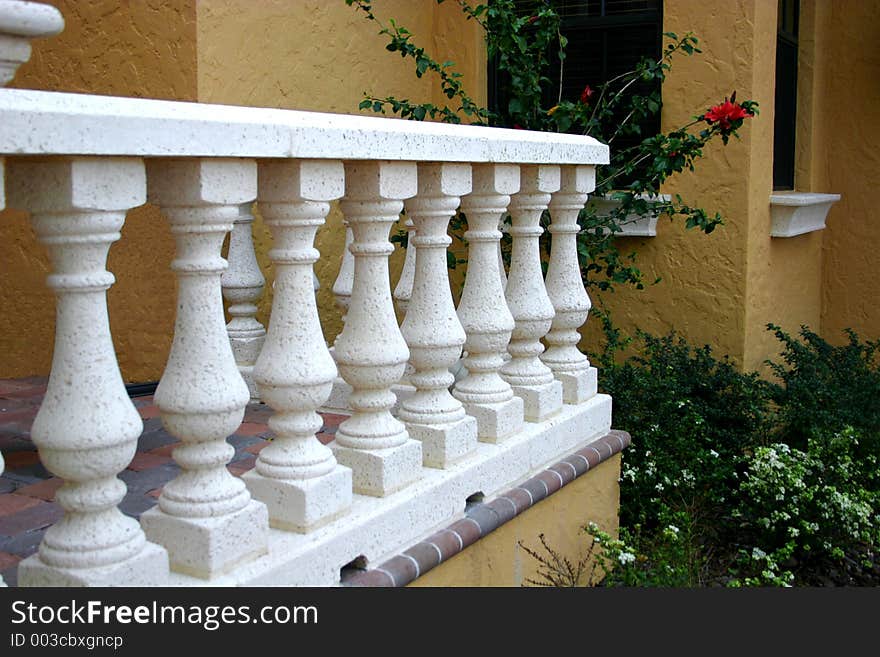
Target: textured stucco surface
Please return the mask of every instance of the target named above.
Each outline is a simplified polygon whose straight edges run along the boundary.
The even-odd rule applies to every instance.
[[[827,219],[823,242],[822,334],[833,342],[844,342],[843,328],[851,327],[864,337],[875,339],[880,335],[880,278],[877,273],[880,232],[877,227],[876,184],[880,177],[880,155],[876,147],[880,140],[880,123],[877,110],[880,105],[880,88],[877,83],[877,74],[880,69],[880,50],[876,47],[880,36],[880,6],[876,3],[857,3],[838,0],[825,4],[817,14],[816,34],[822,34],[823,56],[819,72],[826,83],[817,100],[820,105],[820,129],[827,139],[824,168],[818,175],[822,188],[814,190],[841,193],[842,199],[832,207]]]
[[[621,455],[616,455],[503,525],[462,552],[416,579],[410,586],[427,587],[468,586],[510,587],[523,586],[528,579],[536,579],[539,563],[520,547],[519,542],[540,554],[545,554],[538,538],[541,533],[550,547],[573,562],[586,555],[591,539],[582,529],[590,522],[595,522],[604,530],[616,536],[618,531],[619,477]]]
[[[694,173],[686,172],[671,179],[662,191],[671,194],[681,194],[684,200],[724,215],[726,224],[707,235],[661,216],[655,239],[624,238],[618,243],[623,253],[638,252],[637,265],[645,272],[646,289],[642,291],[620,288],[615,293],[603,295],[615,321],[628,330],[636,326],[654,333],[664,333],[674,328],[696,344],[712,344],[718,355],[728,354],[740,364],[745,356],[747,239],[749,235],[751,178],[754,174],[755,122],[742,130],[742,140],[732,140],[726,148],[714,143],[707,148]],[[689,122],[692,117],[736,90],[738,98],[759,100],[763,109],[772,106],[772,94],[768,97],[754,82],[756,43],[755,4],[764,0],[739,0],[727,3],[705,3],[698,0],[667,0],[664,4],[664,31],[696,33],[704,53],[676,59],[663,90],[662,130],[668,131]],[[587,341],[598,338],[598,322],[588,321]],[[762,114],[759,120],[772,126],[772,119]],[[650,285],[658,276],[663,279],[658,285]]]
[[[432,77],[415,78],[413,63],[385,50],[387,37],[378,35],[379,26],[343,2],[266,0],[256,3],[239,0],[206,0],[198,3],[198,100],[208,102],[346,113],[355,113],[364,91],[381,97],[393,95],[419,102],[441,102]],[[454,60],[468,88],[481,103],[485,100],[485,59],[479,27],[472,21],[466,22],[452,2],[438,6],[434,0],[385,0],[374,4],[373,11],[386,25],[391,17],[414,34],[413,39],[439,61]],[[331,289],[342,258],[344,232],[337,202],[333,204],[325,226],[317,233],[316,246],[322,254],[314,269],[322,285],[317,297],[325,337],[332,342],[343,326]],[[271,306],[272,269],[267,256],[272,240],[261,217],[257,216],[254,226],[255,247],[261,267],[269,283],[259,307],[258,319],[265,323]],[[396,283],[404,259],[399,247],[391,257],[391,281]]]
[[[65,19],[65,29],[59,36],[32,41],[33,58],[21,67],[10,87],[184,100],[196,100],[195,51],[195,0],[148,0],[132,2],[53,0]],[[125,381],[158,380],[165,363],[173,329],[175,298],[174,279],[168,267],[173,256],[173,245],[167,223],[153,206],[143,206],[128,213],[121,240],[111,248],[108,267],[118,280],[109,293],[110,320],[116,349]],[[49,266],[45,249],[36,240],[26,213],[9,210],[0,213],[0,259],[3,263],[3,283],[0,295],[0,374],[10,377],[49,373],[54,329],[54,299],[44,283]]]

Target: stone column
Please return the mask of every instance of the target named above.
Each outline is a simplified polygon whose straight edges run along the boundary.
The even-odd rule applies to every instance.
[[[335,359],[341,376],[352,388],[349,401],[353,414],[340,425],[331,447],[339,462],[353,469],[354,492],[376,496],[385,496],[415,481],[421,474],[422,456],[420,443],[409,438],[405,425],[391,415],[390,411],[396,400],[391,388],[401,379],[410,353],[396,321],[389,281],[388,256],[394,250],[388,239],[391,225],[397,220],[403,207],[402,199],[415,195],[417,170],[414,163],[377,161],[345,163],[346,192],[341,207],[353,231],[354,280],[348,315],[344,328],[335,341]]]
[[[320,254],[313,246],[316,231],[323,225],[330,208],[328,201],[341,197],[344,190],[343,163],[336,161],[269,161],[259,165],[259,199],[261,213],[273,233],[274,242],[269,254],[275,268],[275,286],[268,336],[253,373],[262,399],[276,411],[267,423],[277,436],[260,453],[254,469],[242,476],[252,495],[267,505],[271,526],[304,533],[335,519],[347,512],[352,502],[352,474],[349,468],[338,465],[332,451],[315,437],[322,426],[322,419],[315,410],[328,399],[337,371],[323,336],[318,316],[313,280],[313,266]]]
[[[415,253],[413,286],[407,314],[401,329],[410,350],[410,363],[414,369],[409,379],[416,389],[414,395],[402,403],[398,417],[405,422],[410,436],[421,441],[424,466],[446,468],[474,450],[477,445],[477,424],[474,418],[466,414],[461,402],[450,394],[448,389],[455,379],[448,369],[458,361],[466,337],[454,307],[448,276],[446,250],[452,240],[447,235],[447,224],[459,205],[461,195],[471,190],[470,166],[466,164],[418,164],[418,196],[406,201],[406,210],[414,225],[410,246]]]
[[[521,167],[521,189],[511,198],[510,209],[512,220],[510,231],[513,238],[511,262],[505,296],[516,325],[507,349],[512,358],[501,369],[502,376],[513,388],[514,393],[523,399],[525,420],[538,423],[562,409],[562,384],[554,378],[552,371],[539,359],[544,347],[541,340],[550,328],[554,315],[554,309],[545,288],[540,260],[539,239],[543,231],[540,225],[541,216],[551,200],[550,192],[558,190],[560,185],[560,167],[546,165]]]
[[[486,442],[498,442],[518,432],[523,427],[523,401],[513,394],[511,387],[499,374],[514,325],[514,320],[505,301],[499,270],[498,243],[501,237],[498,224],[510,201],[510,195],[519,189],[519,167],[515,165],[481,164],[473,166],[473,191],[462,198],[461,206],[468,219],[468,229],[464,235],[468,243],[468,271],[457,313],[466,333],[464,365],[469,374],[455,383],[453,395],[462,402],[467,413],[477,419],[479,440]]]
[[[100,158],[86,157],[17,162],[9,167],[9,205],[32,211],[33,230],[48,250],[53,269],[46,282],[56,295],[56,322],[53,361],[46,393],[30,432],[45,467],[64,481],[55,498],[65,511],[64,517],[47,531],[36,554],[19,563],[19,583],[23,586],[121,586],[163,584],[168,574],[168,555],[164,549],[147,541],[137,521],[122,514],[117,507],[126,493],[126,485],[116,477],[132,460],[143,425],[139,415],[128,396],[116,360],[107,313],[106,292],[116,279],[105,268],[110,245],[119,238],[127,210],[145,201],[144,163],[138,158]]]
[[[251,203],[243,203],[239,207],[230,237],[227,256],[228,267],[221,277],[222,294],[228,305],[228,313],[232,317],[226,327],[236,364],[249,389],[251,400],[258,402],[259,398],[253,378],[253,368],[262,348],[266,333],[264,326],[256,319],[257,306],[265,285],[265,280],[260,270],[254,249],[252,234],[253,216],[251,212]]]
[[[351,227],[347,219],[343,219],[343,225],[345,229],[345,240],[340,269],[337,277],[332,288],[336,303],[342,314],[342,321],[345,322],[351,298],[354,274],[354,258],[350,251],[350,247],[353,240],[353,235]]]
[[[562,383],[564,403],[577,404],[592,398],[597,392],[597,371],[578,347],[581,337],[579,330],[587,319],[591,304],[582,279],[577,252],[578,216],[595,184],[595,168],[591,166],[562,166],[561,190],[554,194],[550,204],[552,219],[549,231],[553,235],[550,261],[546,278],[546,290],[556,312],[550,330],[545,337],[548,348],[540,358],[553,372],[554,377]]]
[[[415,275],[416,251],[416,245],[414,241],[416,234],[413,220],[407,208],[405,224],[407,230],[408,236],[403,267],[393,294],[397,309],[402,315],[406,316],[413,291]]]
[[[158,204],[169,220],[177,245],[177,257],[171,264],[178,277],[178,301],[174,337],[167,365],[154,397],[166,429],[183,442],[172,454],[183,471],[164,487],[157,506],[142,514],[141,523],[148,536],[168,549],[173,569],[196,577],[211,578],[267,551],[268,517],[265,505],[252,499],[241,479],[230,474],[226,467],[235,450],[224,440],[240,426],[250,395],[236,365],[225,328],[220,279],[227,262],[220,257],[222,242],[239,214],[239,205],[257,197],[256,163],[250,160],[219,159],[156,160],[148,162],[148,192],[150,200]]]

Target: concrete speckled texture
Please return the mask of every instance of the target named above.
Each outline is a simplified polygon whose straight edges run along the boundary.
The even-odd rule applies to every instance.
[[[0,446],[6,461],[6,470],[0,477],[0,573],[10,587],[17,584],[17,565],[23,559],[35,553],[46,528],[61,518],[62,510],[53,500],[55,491],[62,482],[40,467],[38,474],[32,474],[39,457],[29,435],[29,427],[42,399],[45,389],[45,378],[35,377],[30,379],[0,380]],[[169,452],[180,443],[163,429],[156,418],[157,409],[150,396],[132,399],[148,429],[138,440],[138,450],[132,463],[119,476],[128,486],[126,496],[120,506],[123,513],[138,519],[143,511],[154,506],[162,486],[177,475],[179,467],[168,459]],[[241,429],[248,432],[256,431],[256,435],[234,434],[227,441],[235,447],[235,454],[229,467],[231,472],[242,462],[241,469],[246,472],[253,467],[252,454],[270,442],[266,438],[272,435],[266,424],[268,407],[253,402],[247,408]],[[331,441],[338,425],[345,416],[326,414],[319,438],[325,444]]]

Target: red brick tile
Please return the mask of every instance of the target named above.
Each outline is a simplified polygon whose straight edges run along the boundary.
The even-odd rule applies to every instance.
[[[322,444],[327,445],[335,439],[335,434],[325,433],[326,432],[321,432],[317,434],[317,438]]]
[[[166,457],[171,457],[173,449],[180,445],[180,442],[173,443],[156,448],[144,453],[152,455]]]
[[[54,477],[43,481],[18,488],[15,492],[16,495],[22,495],[47,501],[53,501],[56,491],[64,484],[63,480],[59,478]]]
[[[253,445],[246,447],[243,451],[256,455],[260,453],[260,451],[270,444],[270,442],[266,441],[265,442],[257,443]]]
[[[457,533],[462,540],[463,547],[467,547],[480,538],[480,527],[477,522],[469,518],[464,518],[450,525],[448,529]]]
[[[160,411],[158,407],[152,404],[151,405],[143,406],[137,409],[142,419],[154,418],[160,416]]]
[[[18,468],[36,464],[39,463],[39,456],[37,451],[17,451],[4,454],[4,457],[6,470],[14,470]]]
[[[0,552],[0,571],[5,570],[16,565],[21,559],[18,555],[11,554],[4,552]]]
[[[60,520],[64,512],[58,504],[37,500],[35,505],[12,514],[0,516],[0,534],[7,536],[15,536],[16,534],[46,527]]]
[[[383,571],[374,569],[348,576],[342,582],[344,586],[365,587],[390,587],[395,585],[391,575]]]
[[[330,413],[321,413],[322,416],[325,430],[338,427],[342,422],[346,420],[349,416],[345,415]]]
[[[4,516],[15,513],[40,504],[42,501],[36,498],[12,493],[8,494],[0,495],[0,515]]]
[[[240,425],[240,427],[234,432],[239,435],[250,436],[259,436],[268,432],[268,427],[264,424],[245,422]]]
[[[230,464],[226,467],[233,475],[240,476],[254,467],[256,462],[256,457],[249,457]]]
[[[543,482],[546,486],[548,495],[557,491],[562,487],[564,482],[559,474],[548,469],[537,474],[534,478]]]
[[[127,468],[134,471],[141,471],[168,463],[172,461],[171,457],[147,452],[136,452],[135,456]]]
[[[533,501],[528,492],[520,488],[507,491],[502,495],[512,501],[516,507],[516,513],[519,514],[526,510],[532,505]]]
[[[458,536],[449,530],[443,530],[428,537],[424,542],[435,545],[441,551],[442,559],[445,561],[462,550],[462,542]]]

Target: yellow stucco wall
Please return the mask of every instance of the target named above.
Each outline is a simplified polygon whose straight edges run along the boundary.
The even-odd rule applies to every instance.
[[[827,141],[823,160],[824,166],[818,176],[822,187],[814,191],[840,193],[843,199],[831,207],[823,237],[822,330],[824,337],[835,342],[845,341],[842,328],[851,327],[864,337],[880,338],[880,277],[877,272],[880,261],[880,232],[876,207],[876,188],[880,175],[880,136],[878,72],[880,68],[880,4],[873,2],[852,2],[845,0],[830,0],[822,4],[815,31],[823,37],[820,74],[825,83],[816,99],[820,106],[818,128]]]
[[[186,100],[196,100],[195,49],[195,0],[92,1],[52,0],[65,18],[65,30],[56,37],[34,40],[32,59],[20,68],[11,87]],[[166,223],[152,205],[130,211],[119,242],[110,250],[109,267],[118,280],[109,293],[110,320],[123,377],[131,382],[158,379],[166,360],[173,330],[175,283],[169,268],[174,246]],[[9,210],[0,213],[0,260],[3,264],[0,296],[0,377],[47,374],[50,367],[54,329],[54,299],[44,284],[49,265],[46,251],[36,240],[25,212]]]
[[[379,26],[342,1],[315,0],[292,3],[285,0],[267,0],[257,3],[240,0],[208,0],[198,3],[198,85],[199,101],[346,113],[355,113],[365,91],[380,97],[392,95],[418,102],[441,102],[438,86],[430,76],[415,77],[413,63],[385,50],[387,37],[379,35]],[[425,47],[437,61],[453,60],[477,99],[484,103],[486,83],[485,58],[480,29],[473,21],[466,21],[453,3],[438,6],[434,0],[384,0],[373,3],[373,11],[386,26],[391,18],[414,33],[413,41]],[[314,268],[322,284],[317,300],[325,336],[331,342],[341,330],[341,315],[332,292],[344,248],[342,217],[335,203],[325,225],[315,241],[322,256]],[[259,217],[254,225],[255,245],[262,270],[271,281],[271,267],[266,255],[271,243],[271,236]],[[403,251],[399,247],[391,257],[391,281],[395,285],[403,262]],[[270,286],[259,305],[259,319],[266,323],[271,305]]]
[[[540,554],[544,554],[538,535],[543,533],[548,546],[575,563],[581,558],[587,555],[591,539],[582,529],[588,522],[595,522],[604,530],[616,536],[618,531],[619,477],[621,458],[618,454],[577,479],[450,559],[418,578],[410,586],[438,587],[465,586],[513,587],[523,585],[525,580],[537,580],[538,562],[521,548],[519,543]]]

